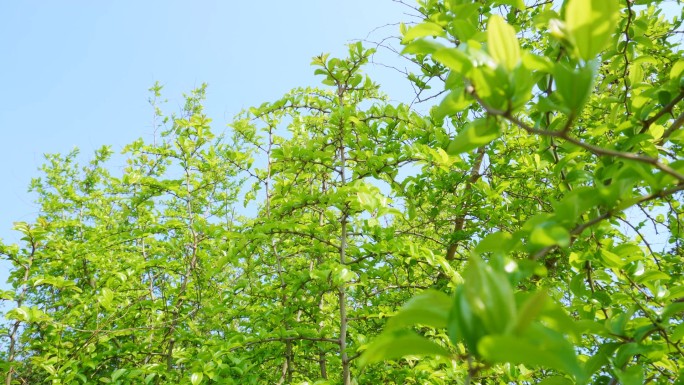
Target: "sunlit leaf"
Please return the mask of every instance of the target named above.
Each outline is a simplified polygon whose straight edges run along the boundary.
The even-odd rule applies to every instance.
[[[544,308],[548,298],[546,292],[542,291],[538,291],[529,298],[518,311],[518,315],[513,331],[516,333],[520,334],[526,331],[529,326],[536,320]]]
[[[565,247],[570,244],[570,235],[568,230],[562,226],[552,223],[536,226],[532,231],[530,237],[530,242],[535,245],[543,247],[559,245],[557,246]]]
[[[515,34],[515,30],[512,26],[508,25],[502,17],[497,15],[492,15],[489,20],[487,30],[487,40],[489,53],[496,62],[504,66],[506,69],[511,70],[519,63],[521,58],[520,51],[520,46]]]
[[[591,91],[594,78],[594,72],[591,66],[587,66],[577,69],[573,69],[563,63],[557,63],[554,70],[555,81],[557,89],[562,101],[562,106],[566,108],[566,112],[573,114],[577,113],[585,103]]]
[[[472,122],[460,133],[451,141],[447,149],[447,153],[451,155],[455,155],[472,150],[487,144],[499,137],[501,128],[496,119],[491,118],[487,119],[479,119]]]
[[[443,48],[435,51],[433,55],[434,59],[443,64],[453,71],[458,74],[464,74],[472,68],[472,62],[468,55],[460,49],[450,48]]]
[[[369,344],[366,349],[360,357],[358,363],[362,367],[379,361],[396,359],[411,355],[437,355],[445,357],[451,355],[446,349],[424,337],[420,336],[413,332],[404,330],[404,331],[387,332],[378,337]]]
[[[475,252],[479,254],[488,253],[496,253],[501,254],[510,251],[511,243],[513,239],[512,235],[510,233],[502,232],[495,232],[486,236],[479,242],[475,248]]]
[[[465,295],[472,310],[482,321],[484,329],[490,333],[503,333],[512,329],[517,317],[516,305],[513,290],[507,277],[503,272],[495,270],[474,253],[470,259],[464,275],[465,281]]]
[[[507,362],[532,366],[540,366],[555,369],[567,374],[574,376],[576,380],[583,381],[585,377],[571,344],[558,334],[540,326],[523,336],[503,335],[488,336],[483,338],[478,345],[478,350],[484,358],[493,362]]]
[[[444,36],[445,34],[444,29],[439,25],[435,23],[429,22],[424,22],[416,25],[407,30],[401,41],[407,43],[419,38],[431,36]]]
[[[437,328],[443,328],[447,326],[447,320],[452,304],[452,299],[447,295],[441,292],[434,290],[427,290],[414,296],[407,302],[402,307],[396,315],[391,318],[387,325],[387,329],[396,329],[408,326],[412,326],[420,324]]]
[[[505,4],[513,6],[520,10],[524,10],[526,7],[524,0],[497,0],[496,3],[503,4]]]
[[[201,383],[203,379],[203,373],[201,372],[196,372],[191,374],[190,379],[192,385],[197,385]]]
[[[560,376],[553,376],[544,379],[538,383],[536,384],[541,385],[571,385],[575,384],[575,382],[568,378]]]
[[[569,32],[573,39],[578,52],[579,57],[584,60],[591,60],[605,48],[608,40],[615,29],[617,19],[619,15],[619,6],[617,0],[603,0],[599,1],[591,0],[569,0],[566,9],[566,25]]]

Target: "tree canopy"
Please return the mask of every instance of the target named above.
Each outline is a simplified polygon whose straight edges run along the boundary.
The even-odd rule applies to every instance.
[[[82,165],[77,153],[50,155],[31,186],[41,210],[35,221],[14,223],[22,243],[0,245],[1,256],[11,263],[10,290],[0,292],[0,299],[11,304],[2,327],[0,361],[6,384],[262,384],[467,384],[471,383],[628,384],[684,382],[684,261],[682,191],[684,187],[684,61],[681,48],[682,15],[664,15],[665,0],[479,0],[421,0],[411,8],[419,17],[401,25],[398,49],[384,41],[373,45],[351,44],[344,59],[320,55],[311,61],[322,87],[294,89],[278,100],[242,111],[225,130],[216,130],[203,110],[205,85],[189,93],[180,112],[166,113],[159,84],[150,89],[158,135],[151,141],[136,140],[124,149],[125,169],[111,168],[112,149],[104,146]],[[376,50],[397,49],[412,65],[406,79],[416,90],[415,104],[394,103],[364,71]],[[416,105],[430,106],[428,113],[418,113]]]

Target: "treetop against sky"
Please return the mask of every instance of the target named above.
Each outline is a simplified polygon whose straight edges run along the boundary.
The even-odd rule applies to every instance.
[[[106,122],[122,128],[148,121],[147,133],[129,141],[121,130],[108,146],[92,145],[90,151],[68,150],[45,156],[41,170],[30,183],[36,212],[14,222],[18,241],[0,243],[0,254],[8,267],[8,287],[0,293],[5,308],[0,328],[0,364],[6,384],[47,383],[333,384],[392,383],[660,384],[684,381],[683,193],[684,189],[684,70],[681,3],[672,1],[572,0],[554,2],[515,0],[426,0],[383,4],[396,11],[398,36],[369,37],[330,54],[317,52],[307,63],[310,76],[278,91],[289,70],[284,60],[302,47],[282,44],[272,51],[255,40],[283,35],[263,32],[256,20],[282,25],[288,6],[259,10],[208,2],[198,9],[176,3],[130,16],[144,37],[116,29],[134,49],[123,64],[136,73],[138,53],[176,74],[182,84],[190,68],[250,83],[249,93],[221,87],[216,95],[204,83],[186,87],[181,98],[165,100],[179,85],[152,82],[146,115],[139,117],[134,106]],[[228,9],[252,17],[222,40],[203,39],[215,27],[227,34],[222,16]],[[82,8],[101,23],[77,19],[97,30],[126,11],[112,4],[107,15],[98,6]],[[215,110],[222,99],[243,101],[236,115],[217,120]],[[64,97],[80,109],[60,110],[55,117],[103,116]],[[247,65],[238,74],[221,72],[224,63]],[[233,42],[241,50],[215,50],[208,44]],[[27,107],[13,99],[6,104],[11,112]],[[13,79],[19,100],[28,95]],[[394,89],[410,90],[407,97],[393,95]],[[109,87],[130,82],[107,79]],[[329,11],[311,3],[309,10]],[[372,70],[386,69],[387,79]]]
[[[206,109],[220,131],[240,110],[279,97],[292,87],[318,84],[309,66],[312,57],[323,52],[345,53],[345,44],[356,39],[363,39],[374,29],[403,20],[406,9],[390,1],[347,1],[340,3],[321,1],[300,1],[295,4],[277,2],[265,7],[253,2],[205,1],[197,4],[180,1],[128,1],[96,5],[86,1],[62,3],[3,2],[0,6],[4,21],[0,26],[0,43],[6,58],[0,77],[5,92],[0,95],[0,131],[4,137],[0,144],[0,162],[6,166],[0,169],[4,187],[0,193],[4,221],[0,226],[0,239],[17,242],[18,236],[11,228],[13,221],[34,219],[39,211],[27,189],[44,161],[44,154],[69,152],[77,147],[85,160],[102,145],[110,145],[117,154],[127,144],[141,137],[149,140],[154,136],[153,112],[148,103],[149,89],[157,80],[164,85],[164,95],[170,109],[179,108],[184,101],[181,94],[208,82]],[[407,94],[396,81],[387,81],[383,89],[396,95]],[[0,282],[6,282],[6,268],[0,268]],[[379,29],[391,35],[397,30],[395,26]],[[391,78],[392,72],[379,70],[379,75]],[[123,168],[122,160],[117,160],[116,169]]]

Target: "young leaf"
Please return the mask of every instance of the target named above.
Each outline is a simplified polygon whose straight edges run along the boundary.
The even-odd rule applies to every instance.
[[[574,383],[573,381],[568,378],[561,376],[552,376],[554,377],[549,377],[543,380],[536,385],[573,385]]]
[[[559,225],[552,223],[547,223],[536,226],[532,231],[530,237],[530,242],[536,246],[544,247],[556,245],[563,247],[567,247],[570,243],[570,235],[567,229]]]
[[[402,54],[431,54],[436,51],[444,48],[444,46],[434,41],[425,39],[416,39],[406,45],[402,51]]]
[[[197,385],[201,383],[203,379],[203,373],[201,372],[194,372],[196,373],[192,373],[190,378],[191,382],[192,385]]]
[[[663,310],[661,316],[663,319],[667,319],[671,317],[680,313],[684,313],[684,302],[675,302],[666,306]]]
[[[557,90],[564,108],[564,112],[575,115],[584,104],[591,92],[594,76],[594,72],[591,66],[582,67],[577,70],[570,68],[567,64],[561,63],[557,63],[554,69],[554,74]]]
[[[473,121],[460,133],[451,141],[447,149],[447,153],[451,155],[456,155],[465,152],[467,152],[487,144],[494,140],[500,136],[500,124],[493,118],[481,118]]]
[[[454,90],[447,94],[439,105],[432,110],[432,113],[435,119],[439,121],[443,120],[445,117],[450,116],[462,111],[473,103],[473,99],[466,96],[463,90]]]
[[[433,53],[433,58],[446,66],[453,71],[459,74],[465,74],[472,68],[472,64],[471,60],[467,54],[461,50],[453,48],[442,48]]]
[[[485,330],[490,333],[503,333],[510,329],[516,318],[516,306],[512,288],[505,274],[492,268],[479,257],[472,254],[465,272],[465,294],[474,314],[481,318]]]
[[[520,10],[525,10],[526,6],[524,2],[524,0],[498,0],[497,3],[510,5],[515,7],[519,9]]]
[[[444,29],[437,24],[430,22],[425,22],[414,26],[407,31],[404,35],[402,41],[403,43],[407,43],[419,38],[430,36],[440,36],[440,37],[445,35]]]
[[[587,375],[590,376],[597,372],[604,366],[608,364],[610,359],[615,351],[620,345],[619,343],[608,343],[599,347],[596,353],[585,362],[584,366],[584,370]]]
[[[449,315],[447,330],[450,340],[455,345],[462,341],[471,354],[478,356],[477,348],[477,344],[482,337],[488,333],[482,326],[483,324],[481,318],[476,314],[472,312],[472,308],[467,299],[464,285],[459,285],[456,289],[454,295],[454,302]]]
[[[500,15],[492,15],[488,21],[487,36],[488,50],[491,57],[499,64],[510,71],[521,61],[520,46],[513,27],[507,24],[505,20]]]
[[[584,381],[585,375],[577,359],[572,345],[559,334],[539,325],[537,325],[522,337],[510,335],[496,335],[484,337],[478,345],[478,350],[482,357],[492,362],[506,362],[531,366],[539,366],[551,368],[573,376],[579,383]]]
[[[411,331],[404,330],[385,333],[379,336],[369,344],[364,352],[359,358],[359,366],[362,367],[377,362],[390,359],[395,359],[410,355],[430,355],[449,356],[450,354],[445,348]]]
[[[617,377],[620,381],[620,384],[627,385],[639,385],[644,384],[644,367],[637,365],[636,366],[632,366],[624,370],[620,369],[616,371]]]
[[[536,320],[546,304],[548,297],[545,291],[538,291],[529,298],[518,312],[518,317],[515,325],[513,331],[518,334],[524,333],[531,324]]]
[[[114,381],[118,381],[116,380],[128,371],[128,370],[124,368],[121,368],[114,371],[111,376],[111,380]]]
[[[513,236],[509,233],[500,231],[500,232],[491,233],[486,236],[479,242],[475,248],[475,253],[481,254],[490,252],[496,254],[503,254],[510,251],[511,241],[513,240]]]
[[[617,19],[619,15],[619,6],[617,0],[569,0],[566,10],[566,26],[569,33],[574,41],[578,56],[585,61],[592,59],[602,51],[615,28]]]
[[[426,290],[410,299],[400,310],[397,314],[388,321],[387,328],[389,330],[398,329],[407,326],[413,326],[419,324],[430,326],[437,328],[443,328],[447,326],[447,321],[452,304],[452,299],[447,295],[441,292],[434,290]]]
[[[672,67],[670,71],[670,79],[673,80],[677,79],[682,75],[684,74],[684,59],[680,59],[672,65]]]

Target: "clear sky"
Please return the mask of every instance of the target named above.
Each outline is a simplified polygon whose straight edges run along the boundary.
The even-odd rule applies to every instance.
[[[45,153],[65,153],[78,146],[85,160],[100,145],[112,145],[115,152],[138,137],[151,138],[152,109],[148,105],[148,88],[158,81],[165,86],[163,93],[168,101],[167,112],[177,112],[182,103],[182,94],[205,82],[209,84],[206,111],[214,121],[214,130],[219,133],[240,109],[276,99],[291,88],[319,84],[309,64],[313,56],[326,52],[340,56],[345,55],[347,43],[364,38],[375,28],[411,19],[403,13],[409,9],[391,0],[299,0],[283,1],[177,0],[57,1],[20,0],[0,2],[0,239],[14,243],[19,237],[10,230],[14,221],[33,221],[38,211],[26,189],[32,177],[36,177]],[[396,81],[386,81],[391,74],[379,67],[369,67],[368,72],[377,72],[377,80],[391,87],[385,90],[390,94],[401,93]],[[372,36],[381,37],[398,34],[398,25],[376,30]],[[8,266],[0,262],[0,289],[4,286]]]

